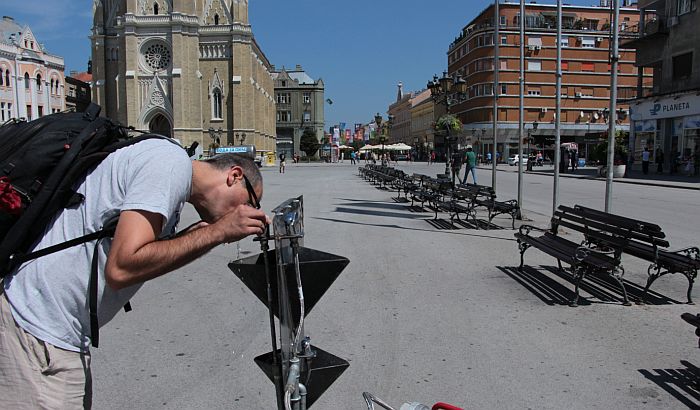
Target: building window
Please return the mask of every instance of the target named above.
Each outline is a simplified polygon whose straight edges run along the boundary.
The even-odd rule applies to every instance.
[[[5,104],[4,102],[0,102],[0,120],[4,122],[6,121],[5,114]]]
[[[290,93],[281,93],[277,94],[277,103],[280,104],[289,104],[291,99],[291,97]]]
[[[10,78],[10,72],[8,68],[5,72],[5,79],[6,85],[7,87],[11,87]]]
[[[37,74],[36,82],[37,88],[37,92],[42,92],[42,79],[40,74]]]
[[[564,71],[568,71],[569,69],[569,65],[568,61],[562,61],[561,66],[561,70]]]
[[[278,111],[277,114],[277,122],[287,122],[291,121],[291,115],[290,111]]]
[[[541,91],[539,87],[528,87],[527,94],[528,92],[528,96],[539,96],[541,95]]]
[[[493,84],[488,83],[483,85],[483,95],[493,95]]]
[[[29,90],[30,88],[30,78],[28,73],[25,73],[24,78],[25,89]]]
[[[527,65],[527,70],[530,71],[541,71],[542,69],[541,64],[541,60],[528,60]]]
[[[581,41],[581,46],[584,48],[595,48],[595,37],[590,37],[586,36],[588,37],[583,37]]]
[[[3,86],[4,84],[3,78],[4,78],[2,74],[3,74],[2,70],[0,70],[0,86]]]
[[[304,111],[303,116],[303,120],[304,122],[308,122],[311,121],[311,113],[308,111]]]
[[[32,120],[32,106],[27,104],[26,109],[27,120],[30,121]]]
[[[680,15],[688,13],[694,10],[694,0],[677,0],[677,15]]]
[[[593,97],[594,93],[593,88],[581,88],[580,91],[581,96],[586,97]]]
[[[582,62],[581,65],[581,71],[594,71],[594,68],[595,66],[593,62]]]
[[[311,97],[310,92],[304,92],[303,95],[303,103],[306,104],[310,104],[311,102]]]
[[[673,57],[672,62],[673,78],[672,76],[673,81],[685,79],[690,77],[692,72],[692,66],[693,54],[694,53],[690,52]]]
[[[527,40],[528,42],[528,46],[542,46],[542,40],[541,36],[529,36]]]
[[[38,109],[38,118],[43,117],[43,106],[39,106],[37,107]]]
[[[598,20],[589,19],[585,19],[584,22],[584,29],[591,30],[597,30],[598,26]]]
[[[158,15],[159,13],[159,7],[157,3],[154,3],[153,8],[153,13],[154,15]]]
[[[561,38],[561,42],[560,46],[563,47],[569,47],[569,38],[566,36],[562,36]]]
[[[217,14],[215,14],[214,19],[214,23],[215,25],[219,25],[219,15]]]
[[[508,43],[508,37],[506,36],[501,36],[501,40],[500,44],[503,45],[507,45]]]
[[[213,118],[216,119],[222,119],[222,97],[221,90],[217,89],[215,89],[213,93]]]
[[[507,85],[505,84],[500,84],[501,91],[500,94],[502,95],[506,95],[507,93]]]
[[[507,68],[507,60],[505,59],[499,59],[499,69],[504,70],[508,69]]]
[[[287,81],[283,80],[282,79],[281,84],[282,87],[286,87],[286,82]]]
[[[507,23],[507,17],[505,16],[498,16],[500,17],[499,20],[500,26],[505,27]]]

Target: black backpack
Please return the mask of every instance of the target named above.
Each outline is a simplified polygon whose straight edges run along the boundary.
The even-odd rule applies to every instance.
[[[146,134],[129,138],[128,129],[105,117],[99,117],[100,107],[92,103],[84,113],[71,112],[51,114],[32,121],[11,120],[0,127],[0,236],[0,277],[4,277],[24,262],[83,243],[113,236],[117,221],[99,230],[71,240],[29,253],[30,247],[37,242],[55,215],[62,209],[80,204],[85,199],[74,191],[75,186],[87,173],[111,153],[123,147],[151,138],[167,138],[156,134]],[[97,251],[93,258],[89,287],[92,345],[97,347],[99,339],[97,317]],[[130,309],[127,303],[126,310]]]

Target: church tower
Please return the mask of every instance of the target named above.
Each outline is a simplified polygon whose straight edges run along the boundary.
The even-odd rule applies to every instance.
[[[93,0],[94,21],[92,37],[93,73],[94,83],[93,100],[102,106],[104,114],[136,129],[155,132],[177,138],[186,146],[196,141],[206,149],[216,143],[223,145],[254,144],[258,150],[275,150],[275,118],[274,87],[271,75],[271,65],[255,41],[248,19],[248,0]]]

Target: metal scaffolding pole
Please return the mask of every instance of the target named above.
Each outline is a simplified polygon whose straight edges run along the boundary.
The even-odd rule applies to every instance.
[[[613,173],[615,142],[615,127],[617,119],[616,107],[617,93],[617,70],[619,58],[618,51],[619,12],[619,0],[613,0],[613,5],[614,9],[612,27],[612,51],[610,56],[611,72],[610,100],[609,117],[608,141],[607,170],[605,204],[605,212],[612,212],[612,195]]]
[[[497,139],[498,133],[497,129],[498,121],[498,104],[499,72],[499,48],[500,38],[499,40],[500,31],[499,33],[500,19],[499,0],[495,0],[494,9],[494,19],[495,31],[493,43],[494,43],[494,77],[493,92],[494,96],[493,105],[493,126],[492,171],[492,189],[496,192],[496,186],[497,154]]]
[[[561,58],[562,17],[562,0],[557,0],[557,25],[556,48],[556,77],[555,124],[555,138],[554,161],[553,201],[552,214],[553,216],[559,204],[559,177],[561,154],[560,150],[561,140],[561,85],[562,81]]]
[[[524,0],[520,0],[520,54],[519,87],[519,123],[518,160],[518,188],[517,199],[520,209],[519,218],[522,219],[523,200],[523,166],[522,161],[523,155],[524,121],[524,63],[525,21],[524,17],[525,13],[525,5]],[[530,160],[528,152],[528,161]]]

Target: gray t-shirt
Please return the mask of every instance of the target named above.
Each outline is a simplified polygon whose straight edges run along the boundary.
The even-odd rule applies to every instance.
[[[85,200],[80,206],[62,210],[33,249],[40,249],[96,231],[124,210],[142,210],[160,214],[164,217],[164,226],[161,236],[174,232],[182,207],[190,195],[192,171],[192,164],[185,151],[170,141],[155,139],[143,141],[121,149],[110,155],[86,176],[85,180],[78,185],[77,192],[85,196]],[[25,263],[12,275],[6,278],[4,285],[14,318],[23,329],[41,340],[70,351],[88,351],[90,343],[90,325],[88,305],[88,285],[95,242],[88,243],[69,248]],[[99,249],[98,299],[97,310],[100,327],[109,322],[139,288],[140,284],[119,290],[112,289],[105,283],[104,268],[111,243],[111,237],[101,240]]]

